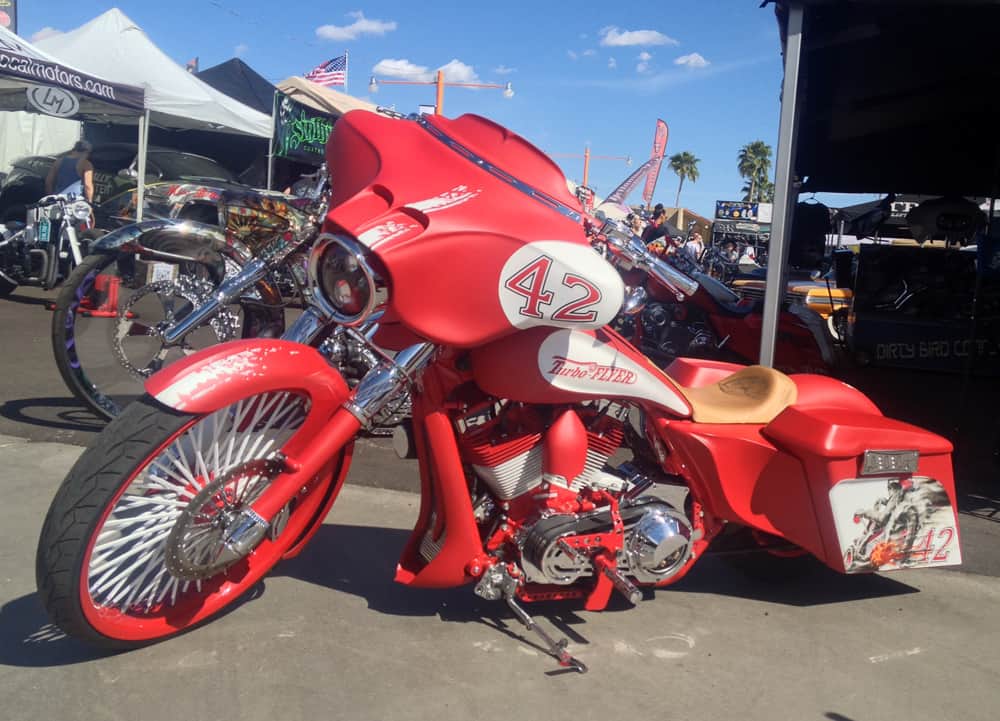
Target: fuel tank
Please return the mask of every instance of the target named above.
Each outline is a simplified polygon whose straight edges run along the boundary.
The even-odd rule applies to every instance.
[[[472,354],[472,368],[475,381],[486,392],[499,397],[531,403],[557,404],[604,398],[638,399],[682,418],[691,416],[691,407],[670,378],[610,329],[585,330],[536,328],[524,331],[474,350]]]

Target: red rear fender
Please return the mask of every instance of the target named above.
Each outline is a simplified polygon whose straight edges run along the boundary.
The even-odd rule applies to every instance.
[[[309,396],[314,407],[327,405],[331,412],[346,400],[350,392],[340,374],[328,364],[318,352],[311,347],[287,341],[266,339],[232,341],[208,348],[168,367],[152,376],[146,383],[146,391],[163,405],[188,413],[209,413],[252,395],[278,390],[302,390]]]

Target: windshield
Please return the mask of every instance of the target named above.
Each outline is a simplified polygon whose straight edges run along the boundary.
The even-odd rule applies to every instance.
[[[155,152],[150,154],[150,161],[161,169],[164,180],[177,179],[188,177],[211,178],[223,180],[229,182],[238,182],[233,174],[225,168],[209,158],[174,152]]]

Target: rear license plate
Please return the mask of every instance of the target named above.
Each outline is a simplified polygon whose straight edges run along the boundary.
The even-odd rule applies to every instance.
[[[906,478],[872,478],[843,480],[830,489],[830,499],[845,572],[858,573],[933,566],[956,565],[961,563],[957,517],[944,487],[937,481],[928,477],[915,476]]]

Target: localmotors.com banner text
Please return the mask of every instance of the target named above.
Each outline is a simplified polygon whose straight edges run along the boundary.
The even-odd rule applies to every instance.
[[[66,89],[78,91],[90,96],[139,109],[143,107],[141,94],[133,92],[123,93],[115,86],[50,63],[0,50],[0,73],[8,73],[44,83],[50,83]]]

